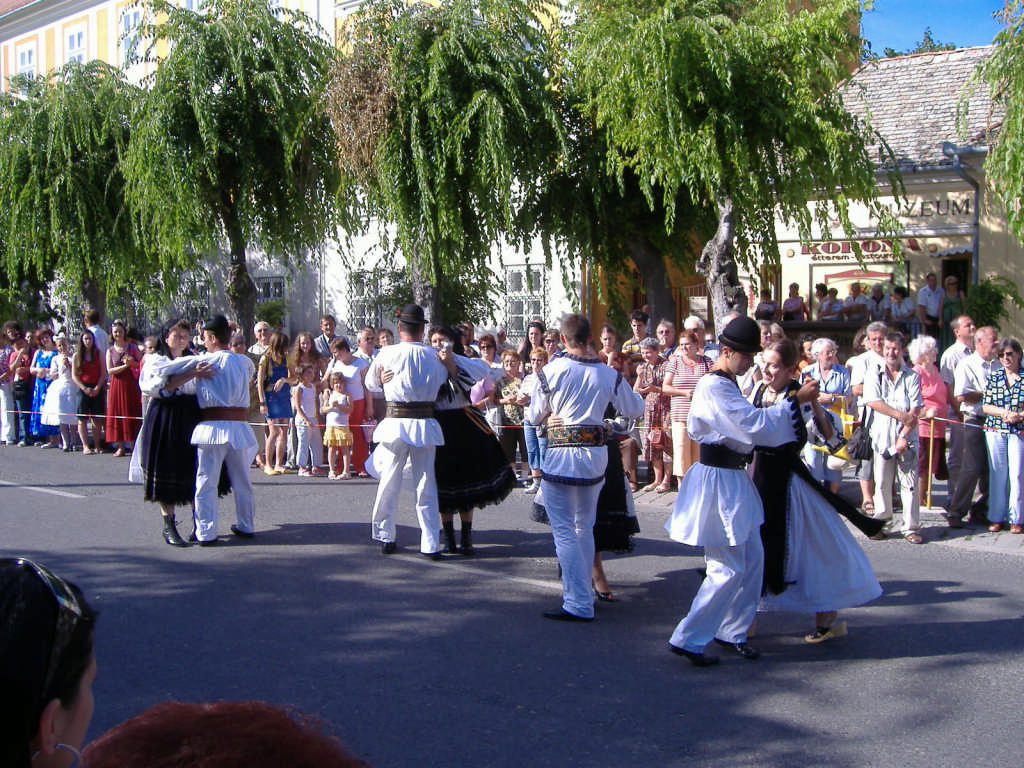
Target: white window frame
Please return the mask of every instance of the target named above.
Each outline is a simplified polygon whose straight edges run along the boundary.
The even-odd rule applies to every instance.
[[[35,77],[37,73],[37,46],[35,41],[21,44],[15,47],[16,74]]]
[[[87,58],[87,48],[88,44],[87,31],[87,26],[85,22],[79,22],[65,28],[63,32],[64,56],[64,64],[72,61],[85,62]]]
[[[118,19],[118,44],[119,60],[122,68],[128,68],[138,63],[140,39],[138,31],[142,23],[143,7],[135,3],[130,3],[121,9]],[[135,57],[134,61],[129,59]]]
[[[505,264],[505,324],[509,341],[519,341],[525,338],[527,325],[537,316],[546,324],[548,307],[547,286],[548,272],[542,263]]]

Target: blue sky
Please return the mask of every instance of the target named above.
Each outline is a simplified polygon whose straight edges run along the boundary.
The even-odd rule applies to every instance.
[[[862,36],[871,43],[874,52],[880,55],[887,46],[902,52],[911,49],[922,39],[925,28],[931,27],[934,40],[943,43],[953,43],[960,47],[989,44],[1001,27],[991,14],[1004,6],[1002,0],[875,0],[873,10],[862,12]]]

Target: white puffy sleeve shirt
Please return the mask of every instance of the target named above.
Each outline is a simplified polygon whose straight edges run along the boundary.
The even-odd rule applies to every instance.
[[[417,342],[402,342],[383,347],[370,365],[364,382],[367,389],[372,392],[383,392],[387,401],[399,403],[424,402],[434,403],[440,388],[448,379],[448,372],[433,348]],[[381,443],[405,442],[410,445],[422,447],[444,445],[444,440],[440,426],[435,419],[385,417],[375,428],[374,441]],[[385,369],[393,372],[393,378],[385,384],[381,380],[381,374]]]
[[[763,524],[763,509],[760,497],[746,470],[711,467],[698,462],[688,469],[680,485],[673,511],[665,527],[672,539],[694,546],[736,546],[745,542]],[[692,439],[702,444],[718,444],[740,453],[750,453],[756,445],[768,447],[781,445],[798,439],[802,418],[794,400],[785,400],[766,408],[756,408],[745,399],[735,382],[716,374],[702,376],[695,387],[687,423],[688,432]]]
[[[160,369],[165,377],[191,370],[203,361],[210,364],[216,373],[210,378],[196,380],[196,395],[200,408],[224,407],[249,408],[249,384],[255,372],[253,362],[247,355],[221,350],[213,353],[178,358],[167,362]],[[257,443],[251,427],[246,421],[224,420],[200,421],[193,432],[191,443],[195,445],[227,445],[236,449],[257,449]]]
[[[644,412],[644,399],[633,391],[618,371],[597,360],[581,360],[563,356],[553,360],[543,368],[542,375],[547,383],[546,389],[538,379],[526,411],[526,419],[532,424],[539,424],[549,413],[557,414],[566,426],[583,425],[602,425],[605,411],[610,403],[619,414],[629,418],[639,418]],[[594,447],[549,447],[543,457],[542,470],[545,480],[575,484],[595,484],[603,479],[607,463],[607,450],[604,446]]]

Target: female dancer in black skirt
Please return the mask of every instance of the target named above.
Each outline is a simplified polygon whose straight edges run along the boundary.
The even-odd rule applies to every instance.
[[[480,359],[464,357],[460,334],[447,327],[434,326],[429,329],[428,338],[431,345],[438,349],[447,348],[453,350],[458,374],[443,385],[437,398],[435,416],[441,427],[446,442],[436,450],[435,469],[441,518],[446,541],[445,551],[470,556],[474,551],[471,535],[473,510],[505,499],[517,483],[515,473],[509,464],[496,436],[480,412],[470,406],[470,392],[474,384],[488,376],[490,366]],[[454,513],[459,512],[461,523],[461,540],[457,549],[454,528]]]
[[[176,320],[167,324],[159,337],[156,353],[147,357],[140,374],[139,384],[143,392],[152,398],[133,454],[129,480],[144,483],[144,500],[159,503],[162,512],[164,540],[171,546],[190,546],[179,534],[176,527],[175,506],[192,505],[194,501],[197,459],[196,448],[191,443],[191,435],[200,418],[200,411],[195,394],[195,378],[204,376],[207,369],[203,363],[188,373],[168,377],[162,372],[167,363],[187,352],[190,339],[190,324],[184,320]],[[222,471],[220,496],[229,490]]]

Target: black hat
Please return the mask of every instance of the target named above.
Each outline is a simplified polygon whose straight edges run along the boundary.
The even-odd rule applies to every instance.
[[[410,303],[403,307],[398,317],[398,321],[411,325],[425,325],[426,322],[424,312],[422,307],[414,303]]]
[[[227,319],[223,314],[219,314],[207,317],[202,326],[202,330],[211,331],[219,338],[225,338],[230,334],[229,324]]]
[[[723,331],[719,336],[719,343],[739,352],[753,354],[761,351],[760,336],[760,328],[757,322],[745,315],[734,319],[728,323]]]

